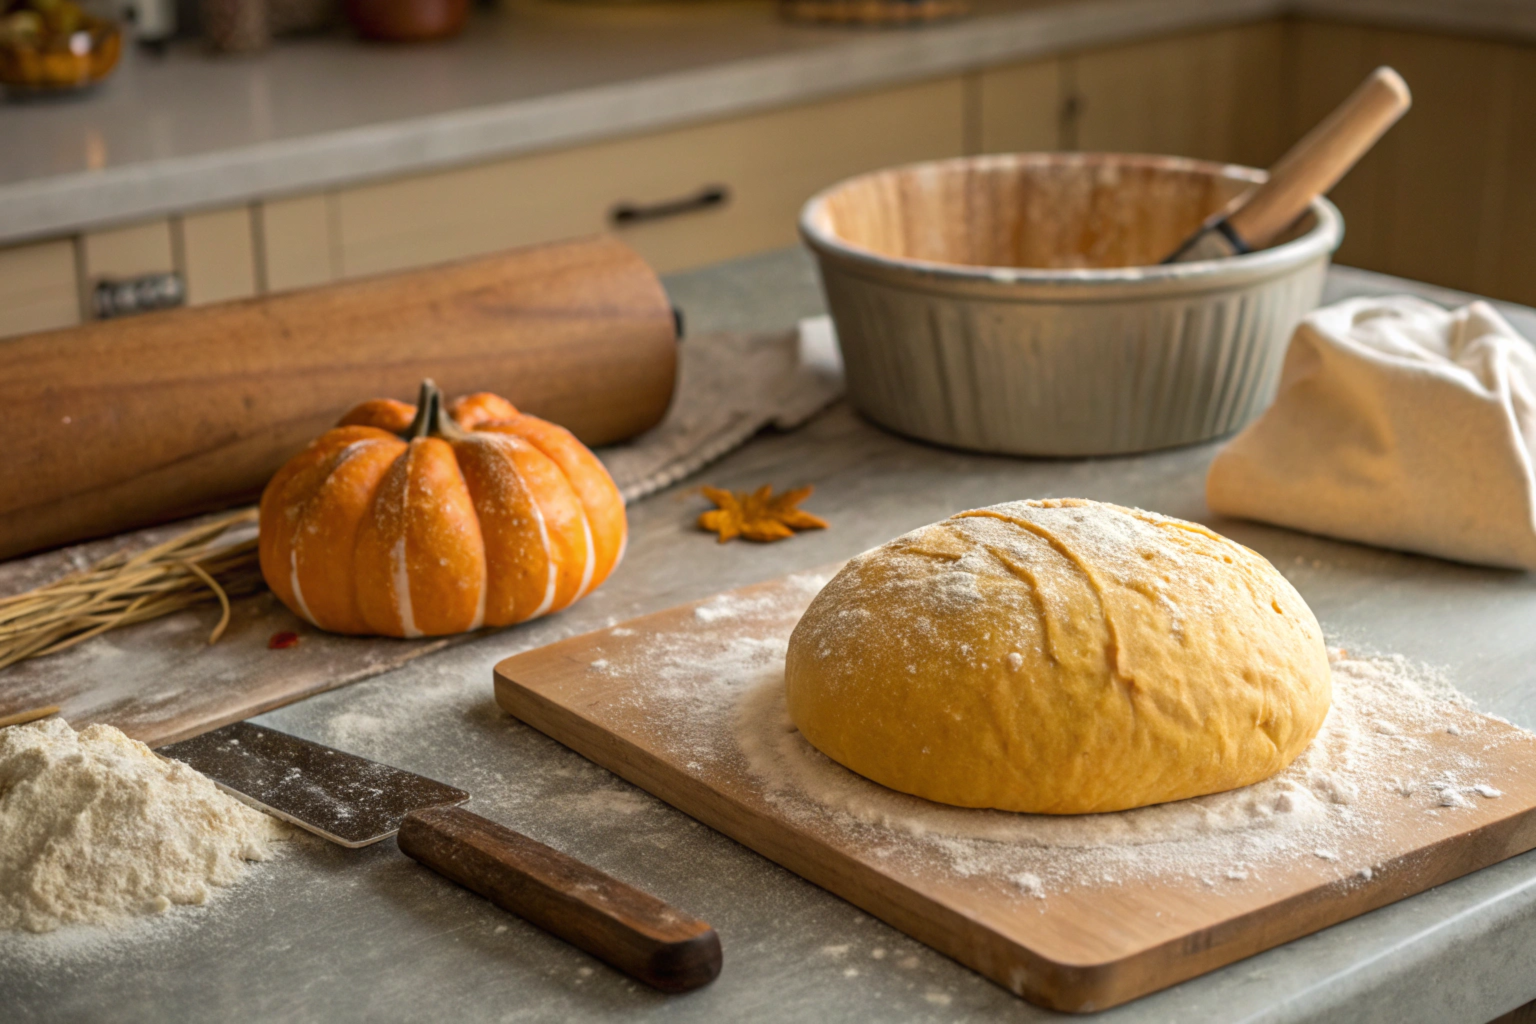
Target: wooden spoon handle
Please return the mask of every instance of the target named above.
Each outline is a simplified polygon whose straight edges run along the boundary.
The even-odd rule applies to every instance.
[[[719,936],[708,923],[683,913],[652,896],[538,842],[459,807],[441,807],[412,812],[403,820],[398,837],[399,848],[413,859],[649,985],[666,992],[682,992],[701,987],[717,977],[723,964]]]
[[[1272,166],[1268,180],[1241,199],[1241,205],[1227,216],[1228,223],[1252,249],[1262,248],[1287,228],[1302,214],[1312,199],[1327,192],[1411,106],[1411,95],[1405,82],[1395,70],[1386,66],[1377,69],[1339,106]]]

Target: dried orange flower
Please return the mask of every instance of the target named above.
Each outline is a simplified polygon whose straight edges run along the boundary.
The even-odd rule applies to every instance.
[[[774,497],[770,485],[764,485],[750,494],[705,486],[700,491],[718,507],[699,516],[698,525],[702,530],[717,532],[720,544],[738,537],[757,542],[771,542],[791,537],[796,530],[819,529],[827,528],[829,524],[821,518],[795,507],[813,492],[812,485],[790,490]]]

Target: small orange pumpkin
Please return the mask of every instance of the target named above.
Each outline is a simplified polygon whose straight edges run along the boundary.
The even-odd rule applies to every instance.
[[[445,408],[440,391],[430,380],[423,383],[418,406],[382,398],[362,403],[283,467],[266,486],[260,508],[259,547],[261,569],[269,586],[292,612],[330,632],[408,637],[448,634],[516,623],[565,608],[601,584],[622,557],[628,533],[623,500],[602,463],[565,428],[520,412],[503,398],[484,392],[461,397]]]

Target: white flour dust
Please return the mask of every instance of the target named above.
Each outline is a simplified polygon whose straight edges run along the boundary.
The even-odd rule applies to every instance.
[[[0,932],[11,928],[44,933],[72,923],[115,923],[134,916],[163,912],[176,904],[203,904],[222,886],[234,885],[245,874],[247,862],[269,859],[273,842],[288,835],[285,826],[220,792],[207,778],[184,764],[162,758],[108,725],[91,725],[77,733],[60,718],[0,730]]]
[[[1424,734],[1450,728],[1477,729],[1475,717],[1431,673],[1398,657],[1351,658],[1335,652],[1333,708],[1317,738],[1291,766],[1273,778],[1235,791],[1115,813],[1067,816],[1030,815],[948,807],[886,789],[834,763],[808,744],[794,727],[786,711],[781,678],[763,678],[740,694],[734,735],[752,773],[764,785],[769,800],[786,816],[880,842],[885,856],[938,860],[960,876],[991,875],[1009,879],[1022,894],[1038,897],[1086,882],[1184,876],[1210,884],[1245,882],[1301,852],[1332,862],[1361,856],[1379,819],[1361,810],[1365,790],[1390,790],[1408,813],[1432,813],[1503,795],[1479,777],[1477,759],[1462,754],[1448,764],[1430,762]],[[1358,863],[1359,877],[1371,878],[1371,865]]]
[[[718,596],[695,607],[693,614],[698,621],[712,623],[729,619],[737,619],[747,615],[772,609],[776,602],[772,596],[749,598],[727,593]]]
[[[912,797],[871,782],[831,761],[804,741],[789,719],[783,696],[783,664],[788,634],[824,578],[806,575],[784,598],[718,598],[695,609],[692,629],[651,639],[636,658],[593,665],[593,670],[633,678],[626,703],[643,708],[682,764],[745,781],[795,825],[908,868],[990,878],[1020,899],[1042,899],[1081,885],[1182,878],[1207,886],[1264,884],[1266,872],[1300,856],[1340,862],[1358,879],[1372,878],[1371,838],[1387,816],[1453,814],[1502,795],[1479,754],[1517,734],[1490,731],[1464,698],[1432,670],[1397,656],[1355,657],[1332,651],[1333,706],[1318,737],[1288,769],[1267,781],[1235,791],[1123,812],[1069,817],[955,808]],[[1440,733],[1468,739],[1451,747],[1429,738]]]
[[[390,680],[371,681],[373,685],[355,690],[356,697],[348,702],[347,709],[329,717],[322,725],[322,741],[339,749],[386,761],[398,751],[402,733],[408,732],[432,715],[461,716],[464,697],[482,697],[482,684],[479,679],[469,680],[462,672],[441,670],[429,665],[420,667],[415,685],[401,686]]]

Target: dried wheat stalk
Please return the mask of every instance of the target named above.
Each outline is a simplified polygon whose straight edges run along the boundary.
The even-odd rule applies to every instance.
[[[229,530],[256,521],[257,510],[249,509],[205,524],[137,553],[119,552],[105,558],[91,568],[21,594],[0,599],[0,669],[23,660],[55,653],[109,630],[167,615],[182,608],[217,599],[224,611],[208,642],[217,642],[230,621],[230,597],[252,593],[263,587],[255,538],[234,544],[220,542]]]

